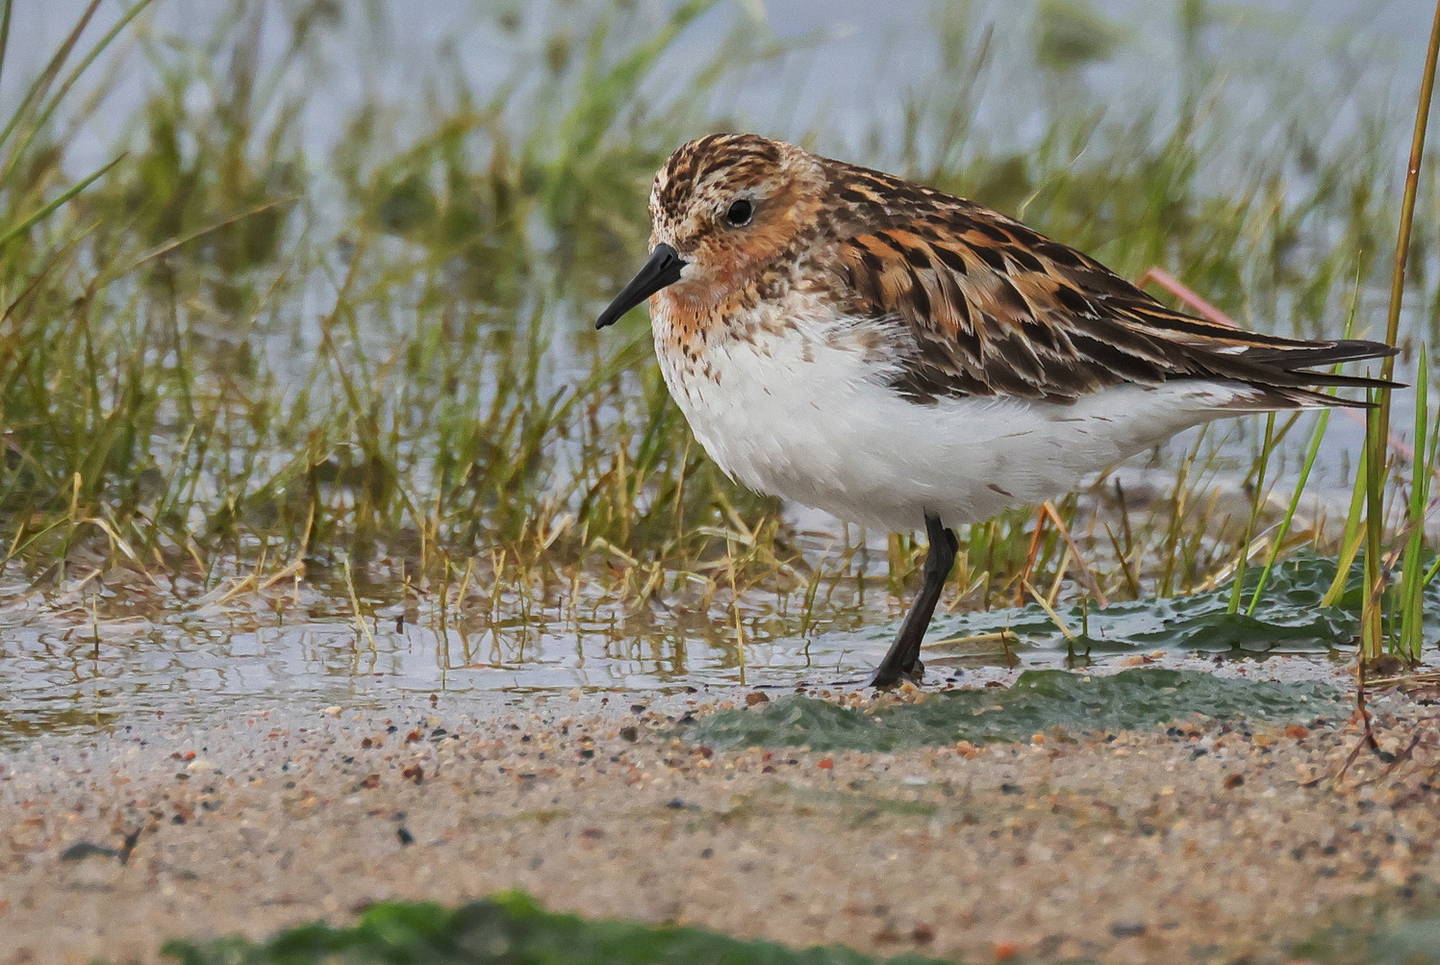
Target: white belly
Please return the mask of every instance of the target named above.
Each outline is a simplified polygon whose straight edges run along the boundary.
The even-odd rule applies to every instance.
[[[754,341],[712,339],[707,354],[711,375],[657,347],[666,383],[702,446],[729,476],[757,490],[809,505],[862,525],[893,531],[922,528],[926,511],[936,513],[947,527],[980,521],[1009,506],[1043,501],[1071,490],[1090,475],[1185,428],[1225,415],[1240,414],[1220,407],[1244,397],[1244,388],[1204,382],[1175,382],[1156,388],[1116,387],[1069,406],[1007,398],[948,399],[930,405],[911,402],[885,385],[886,365],[824,337],[831,325],[800,324],[781,335],[761,335]]]

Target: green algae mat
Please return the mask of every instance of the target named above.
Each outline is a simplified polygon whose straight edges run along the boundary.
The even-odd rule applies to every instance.
[[[1174,653],[1229,653],[1233,654],[1350,652],[1359,631],[1359,615],[1363,594],[1363,578],[1359,564],[1351,567],[1344,591],[1330,606],[1321,605],[1336,575],[1336,560],[1301,554],[1278,563],[1262,583],[1261,567],[1249,567],[1240,585],[1241,612],[1230,612],[1234,583],[1186,596],[1149,598],[1097,607],[1076,605],[1058,608],[1056,614],[1073,636],[1066,638],[1049,612],[1036,605],[938,617],[931,627],[935,639],[982,637],[1006,631],[1019,640],[1012,649],[1062,651],[1091,656],[1160,649]],[[1425,625],[1429,636],[1440,635],[1440,581],[1433,581],[1424,588]],[[965,646],[941,643],[926,649],[926,654],[966,653]],[[874,627],[876,639],[893,633],[893,627]]]
[[[1369,903],[1358,901],[1338,910],[1337,921],[1317,930],[1311,937],[1291,948],[1288,954],[1295,959],[1333,965],[1440,965],[1440,882],[1426,878]]]
[[[912,703],[858,710],[803,696],[786,696],[751,710],[722,711],[702,719],[681,733],[688,742],[716,747],[757,746],[807,746],[816,750],[846,749],[876,751],[968,741],[1017,741],[1051,729],[1086,732],[1144,728],[1197,716],[1296,722],[1334,713],[1340,709],[1337,689],[1321,682],[1277,683],[1221,678],[1206,672],[1145,668],[1100,677],[1058,670],[1024,671],[1010,688],[960,689],[935,693]]]
[[[431,903],[385,903],[369,908],[354,927],[336,929],[319,923],[296,928],[258,944],[234,937],[199,944],[182,941],[169,942],[162,952],[186,965],[298,965],[315,962],[402,965],[453,965],[457,963],[503,963],[507,965],[751,965],[860,965],[882,961],[898,965],[941,965],[940,960],[909,956],[880,960],[840,947],[816,947],[797,951],[771,943],[738,940],[700,929],[670,926],[654,927],[615,921],[589,921],[573,916],[546,912],[524,893],[509,892],[451,910]]]

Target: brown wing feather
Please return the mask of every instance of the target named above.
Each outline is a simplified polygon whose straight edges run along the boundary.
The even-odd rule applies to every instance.
[[[867,169],[827,160],[842,208],[835,229],[839,242],[830,257],[854,297],[848,310],[861,317],[898,319],[914,348],[894,386],[919,402],[947,396],[1007,395],[1065,403],[1110,386],[1126,383],[1152,385],[1173,379],[1198,378],[1244,382],[1273,395],[1276,406],[1326,402],[1345,405],[1364,405],[1311,392],[1315,386],[1388,387],[1384,380],[1306,371],[1307,367],[1393,355],[1393,347],[1364,340],[1300,340],[1229,328],[1166,307],[1095,260],[985,207]]]

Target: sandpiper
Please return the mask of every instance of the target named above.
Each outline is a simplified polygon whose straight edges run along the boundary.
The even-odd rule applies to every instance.
[[[1386,357],[1394,348],[1364,340],[1302,340],[1229,328],[1168,308],[1093,259],[995,211],[885,173],[818,156],[793,145],[750,134],[710,134],[679,147],[656,175],[649,200],[652,229],[650,258],[596,321],[603,329],[648,297],[656,352],[667,386],[705,450],[731,478],[760,491],[823,509],[845,520],[894,532],[925,528],[929,541],[922,588],[870,683],[883,687],[923,676],[919,647],[957,552],[955,526],[980,521],[1007,507],[1054,498],[1100,470],[1192,426],[1241,413],[1367,403],[1317,392],[1316,387],[1388,388],[1385,380],[1313,370],[1333,363]]]

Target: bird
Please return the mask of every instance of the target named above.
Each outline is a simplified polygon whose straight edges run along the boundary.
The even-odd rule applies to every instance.
[[[924,679],[920,646],[960,546],[955,530],[1014,506],[1044,502],[1077,488],[1085,479],[1190,427],[1244,413],[1374,404],[1318,391],[1325,387],[1389,390],[1391,380],[1329,371],[1332,364],[1384,358],[1397,352],[1390,344],[1358,339],[1300,339],[1233,328],[1167,307],[1093,258],[986,206],[886,173],[811,153],[798,146],[751,133],[711,133],[679,146],[659,170],[649,193],[650,254],[594,323],[602,330],[648,299],[655,353],[668,391],[707,454],[733,481],[870,528],[893,532],[927,530],[923,583],[869,685],[882,689]]]

